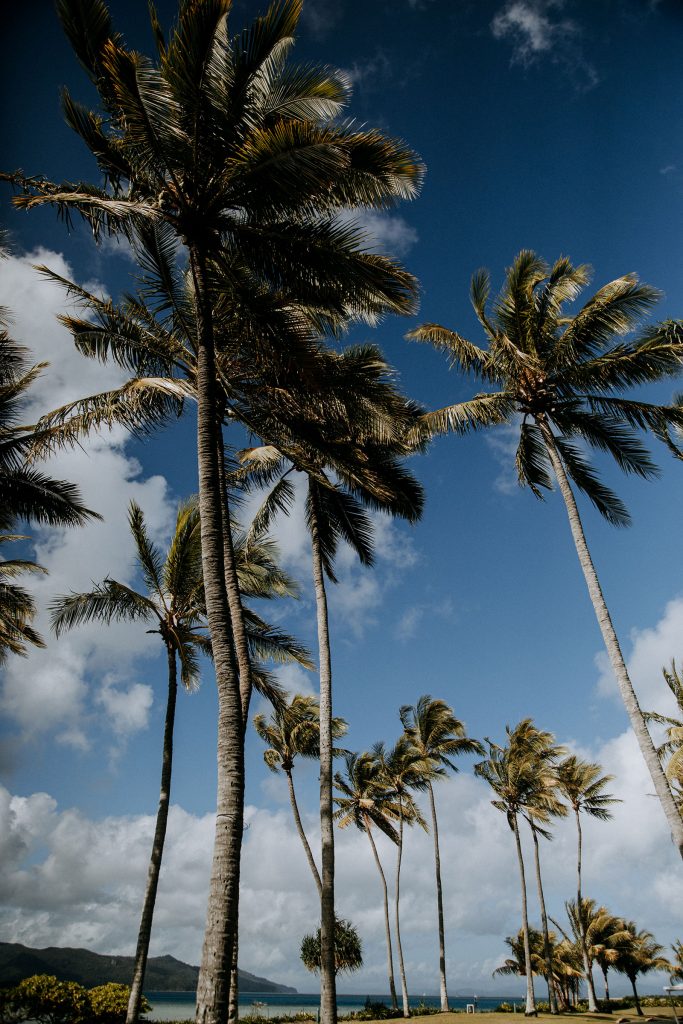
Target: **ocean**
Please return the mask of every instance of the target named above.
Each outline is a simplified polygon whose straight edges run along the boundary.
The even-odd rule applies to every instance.
[[[307,994],[241,993],[239,1001],[241,1015],[255,1014],[263,1017],[264,1022],[276,1016],[307,1012],[315,1014],[319,1004],[319,993]],[[195,992],[145,992],[153,1009],[146,1018],[153,1021],[183,1021],[194,1017]],[[516,1002],[523,1008],[523,999],[519,997],[490,996],[458,996],[450,997],[449,1003],[452,1009],[466,1009],[467,1005],[476,1003],[478,1010],[493,1010],[501,1001]],[[362,1009],[367,1001],[391,1004],[388,995],[358,994],[356,995],[337,995],[338,1012],[344,1014]],[[421,1003],[433,1006],[439,1006],[439,996],[419,995],[410,998],[410,1006],[416,1006]]]

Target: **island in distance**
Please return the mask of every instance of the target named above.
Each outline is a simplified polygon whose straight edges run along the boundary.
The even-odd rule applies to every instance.
[[[20,944],[0,942],[0,986],[6,987],[18,984],[22,979],[38,974],[54,975],[60,980],[77,982],[87,988],[110,982],[129,984],[132,976],[134,958],[130,956],[103,955],[79,948],[48,947],[41,949],[31,948]],[[145,976],[145,990],[150,991],[191,991],[196,989],[199,968],[184,963],[169,955],[148,958]],[[240,969],[238,973],[240,990],[244,992],[295,994],[297,990],[254,975]]]

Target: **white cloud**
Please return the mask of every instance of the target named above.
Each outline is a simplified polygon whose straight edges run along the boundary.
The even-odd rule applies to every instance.
[[[366,60],[362,63],[355,62],[350,68],[344,69],[352,85],[364,88],[374,88],[379,84],[388,80],[391,76],[391,64],[384,50],[378,49],[373,57]]]
[[[501,493],[506,495],[517,493],[520,487],[515,463],[516,453],[519,441],[519,417],[515,416],[515,422],[503,424],[488,432],[485,436],[485,441],[493,453],[500,470],[494,481],[494,488]]]
[[[577,87],[583,90],[592,88],[600,82],[597,70],[585,59],[581,47],[581,29],[575,20],[562,16],[566,0],[508,0],[491,21],[491,30],[494,38],[508,42],[512,47],[512,63],[529,66],[541,59],[547,59],[559,66],[572,77]]]
[[[393,256],[403,257],[418,241],[418,233],[402,216],[370,210],[366,210],[343,216],[341,220],[350,220],[360,228],[365,236],[367,248]]]
[[[683,597],[678,597],[667,604],[662,617],[653,627],[632,630],[630,636],[631,651],[627,658],[627,665],[630,676],[642,707],[665,714],[672,714],[675,710],[675,704],[662,675],[662,667],[669,668],[673,658],[679,665],[683,665]],[[620,700],[618,687],[606,654],[600,651],[595,660],[600,672],[597,684],[598,693],[603,696],[610,696]]]
[[[132,497],[142,506],[152,535],[157,541],[168,534],[174,512],[163,476],[143,477],[140,464],[126,453],[127,435],[119,429],[90,438],[82,447],[57,454],[45,464],[48,474],[78,484],[85,504],[106,518],[77,529],[32,528],[36,560],[49,570],[49,575],[29,582],[39,610],[36,625],[48,643],[47,650],[31,650],[27,659],[11,658],[4,674],[3,695],[6,712],[28,739],[52,731],[60,742],[80,750],[89,748],[93,728],[104,728],[118,743],[146,726],[153,695],[149,686],[131,677],[133,661],[157,654],[156,640],[146,634],[144,625],[115,624],[105,629],[95,624],[76,629],[55,642],[50,633],[48,605],[57,594],[89,589],[108,574],[125,582],[134,582],[133,543],[127,523],[127,506]],[[41,249],[23,257],[12,257],[4,262],[0,290],[0,301],[13,312],[12,336],[30,350],[33,359],[51,363],[30,393],[30,407],[24,411],[28,419],[82,396],[118,385],[123,378],[121,369],[85,359],[77,352],[68,333],[55,319],[67,305],[63,291],[31,270],[34,263],[44,263],[68,279],[73,272],[60,254]],[[106,675],[114,662],[117,666],[117,681]]]

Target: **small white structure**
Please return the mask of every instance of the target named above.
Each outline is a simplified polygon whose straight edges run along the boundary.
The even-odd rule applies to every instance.
[[[678,995],[683,996],[683,984],[678,984],[664,987],[664,991],[668,994],[672,1004],[673,1013],[676,1024],[679,1024],[679,1020],[676,1011],[675,1001],[674,997]]]

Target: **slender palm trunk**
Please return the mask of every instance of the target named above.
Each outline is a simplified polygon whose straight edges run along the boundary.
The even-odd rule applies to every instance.
[[[589,1012],[597,1012],[598,1009],[591,964],[586,941],[586,926],[582,896],[582,834],[579,809],[575,807],[575,813],[577,828],[577,911],[579,926],[579,935],[585,976],[586,976]]]
[[[177,693],[177,670],[175,648],[166,640],[168,667],[168,693],[164,731],[160,793],[155,830],[135,956],[134,970],[126,1017],[126,1024],[135,1024],[139,1016],[154,911],[167,825],[171,789],[174,723]]]
[[[629,719],[650,774],[658,797],[667,819],[674,843],[683,859],[683,820],[676,806],[670,787],[648,730],[627,670],[619,644],[590,554],[573,492],[556,448],[551,430],[546,421],[538,421],[567,511],[571,530],[580,563],[607,651]]]
[[[371,829],[371,824],[369,820],[366,820],[365,829],[369,839],[374,857],[380,876],[383,889],[384,911],[385,931],[387,950],[387,954],[388,976],[392,1009],[396,1010],[398,1007],[395,985],[393,963],[393,955],[389,917],[388,892],[386,880]]]
[[[444,927],[443,906],[438,828],[434,796],[431,781],[427,780],[427,785],[429,796],[432,820],[432,825],[434,845],[435,871],[438,923],[439,957],[440,999],[441,1012],[448,1012],[449,1009],[446,976]]]
[[[555,988],[547,917],[541,873],[539,847],[537,831],[532,822],[530,822],[534,845],[536,875],[544,945],[544,956],[546,967],[550,1014],[558,1014],[558,1009]]]
[[[608,968],[604,964],[600,964],[603,977],[605,989],[605,999],[608,1003],[610,999],[608,980]]]
[[[513,830],[516,842],[520,875],[522,903],[522,922],[527,988],[525,1016],[537,1016],[533,979],[533,974],[530,949],[525,871],[519,829],[516,815],[513,815]]]
[[[635,975],[629,975],[629,980],[631,981],[635,1003],[637,1015],[640,1016],[644,1016],[643,1011],[640,1002],[639,997],[636,986]]]
[[[208,293],[205,260],[196,246],[190,246],[190,255],[197,305],[197,388],[198,420],[197,435],[202,559],[207,615],[212,642],[218,698],[217,795],[216,827],[204,942],[197,991],[196,1024],[224,1024],[228,1014],[230,979],[239,894],[240,855],[242,842],[244,783],[243,730],[238,676],[232,641],[232,630],[225,583],[224,543],[221,512],[222,500],[217,453],[218,445],[215,358],[211,307]]]
[[[318,892],[319,898],[322,898],[322,884],[317,867],[301,821],[293,781],[292,774],[290,769],[285,769],[285,774],[287,778],[291,805],[297,830],[305,851],[307,858]]]
[[[309,520],[311,537],[313,576],[316,602],[319,655],[320,692],[319,699],[320,800],[321,842],[321,1024],[337,1024],[335,953],[334,844],[332,778],[333,757],[332,750],[332,678],[327,603],[318,527],[319,513],[316,484],[309,477]]]
[[[397,948],[401,981],[403,1016],[406,1018],[410,1016],[409,1005],[409,1000],[400,932],[400,877],[402,856],[404,825],[402,798],[399,792],[399,840],[397,850],[397,859],[395,893],[395,921]]]

